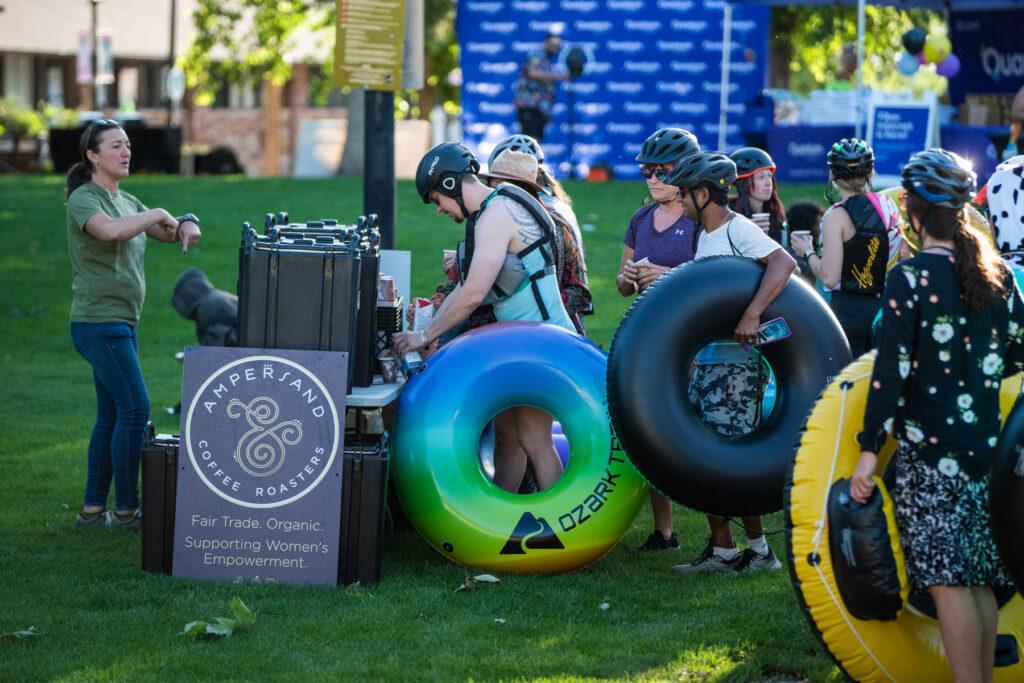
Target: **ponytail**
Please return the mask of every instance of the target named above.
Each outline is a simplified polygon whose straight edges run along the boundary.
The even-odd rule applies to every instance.
[[[572,206],[572,200],[567,194],[559,181],[548,173],[543,166],[538,166],[537,183],[543,187],[547,187],[551,189],[552,196],[560,202],[570,207]]]
[[[69,169],[66,182],[66,197],[70,197],[71,193],[82,185],[90,181],[95,170],[86,152],[91,151],[98,154],[101,135],[104,131],[121,127],[117,121],[110,119],[97,119],[90,124],[83,133],[79,142],[80,160]]]
[[[66,198],[70,196],[77,188],[86,183],[91,181],[93,170],[92,164],[87,161],[79,161],[70,168],[67,175],[66,186]]]
[[[967,219],[966,208],[952,209],[931,204],[914,192],[908,192],[906,196],[907,213],[920,219],[923,230],[936,240],[952,240],[955,246],[955,271],[962,297],[971,311],[981,311],[989,305],[993,297],[1005,298],[1008,292],[1006,281],[1006,266],[991,244]]]
[[[1005,276],[1006,266],[988,241],[967,220],[964,208],[957,211],[958,227],[954,232],[953,239],[956,249],[955,269],[960,286],[962,296],[970,309],[977,312],[983,309],[990,303],[993,296],[1005,298],[1007,291]]]

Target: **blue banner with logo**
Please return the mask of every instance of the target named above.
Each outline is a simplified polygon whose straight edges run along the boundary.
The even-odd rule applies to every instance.
[[[934,106],[916,104],[886,103],[873,106],[870,111],[868,125],[868,141],[874,152],[875,163],[874,168],[878,181],[887,184],[898,182],[902,169],[913,154],[929,147],[931,128],[933,124]]]
[[[765,131],[766,147],[777,167],[776,177],[779,182],[824,183],[828,181],[827,154],[832,145],[841,139],[854,137],[855,129],[853,125],[818,126],[803,125],[799,126],[772,126]]]
[[[563,176],[569,170],[569,140],[575,137],[573,160],[583,176],[592,165],[608,165],[619,179],[640,177],[634,158],[646,137],[661,127],[674,126],[694,131],[704,147],[714,148],[718,141],[721,82],[723,0],[459,0],[457,22],[461,49],[463,141],[485,162],[496,142],[519,130],[512,98],[521,65],[531,51],[538,50],[548,32],[562,30],[563,50],[580,46],[590,57],[585,74],[558,87],[551,123],[547,127],[543,144],[547,166]],[[769,10],[764,7],[736,8],[733,15],[729,95],[728,145],[742,146],[746,103],[759,94],[765,83]]]
[[[950,37],[954,52],[961,60],[961,72],[949,82],[950,97],[954,105],[960,104],[968,93],[1014,93],[1024,85],[1024,39],[1021,34],[1024,23],[1024,9],[1000,11],[962,13],[956,12],[950,15]]]

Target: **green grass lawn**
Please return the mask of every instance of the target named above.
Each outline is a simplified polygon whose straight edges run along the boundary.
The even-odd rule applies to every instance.
[[[70,274],[66,250],[63,180],[59,178],[0,177],[0,363],[3,397],[0,401],[0,634],[35,626],[39,635],[26,641],[0,641],[0,679],[304,679],[308,678],[515,679],[839,680],[841,675],[808,629],[785,571],[756,576],[680,577],[670,565],[691,559],[703,545],[707,528],[701,515],[679,509],[675,524],[684,548],[680,553],[637,554],[626,550],[642,541],[652,526],[646,509],[619,546],[592,568],[558,577],[502,576],[502,582],[470,592],[454,592],[469,571],[447,561],[412,532],[387,537],[381,585],[333,590],[193,583],[140,571],[140,536],[73,528],[72,519],[81,502],[87,441],[96,408],[89,366],[72,348],[69,337]],[[297,221],[329,216],[351,221],[360,211],[359,179],[322,180],[138,177],[123,185],[149,206],[163,206],[176,215],[192,210],[203,218],[204,241],[185,257],[169,245],[150,243],[146,262],[148,294],[140,330],[140,353],[158,431],[177,432],[177,419],[162,411],[179,400],[181,369],[172,354],[195,340],[193,327],[168,306],[174,280],[188,265],[202,268],[219,288],[234,290],[241,221],[261,222],[264,212],[286,209]],[[613,290],[623,231],[645,192],[641,183],[568,184],[581,222],[595,227],[585,235],[597,314],[587,322],[593,337],[606,346],[627,303]],[[440,277],[441,249],[453,246],[463,230],[421,204],[409,181],[398,183],[397,248],[413,250],[413,281],[417,292],[430,292]],[[223,641],[194,642],[178,635],[185,622],[229,614],[228,601],[237,594],[257,613],[257,628]],[[787,187],[783,198],[820,197],[819,187]],[[781,534],[770,539],[780,557],[785,550]],[[780,530],[783,515],[774,514],[765,526]]]

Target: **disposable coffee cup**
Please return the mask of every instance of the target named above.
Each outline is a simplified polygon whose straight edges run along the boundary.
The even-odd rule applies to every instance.
[[[760,212],[752,214],[751,218],[755,223],[766,222],[770,221],[770,213],[764,212]]]
[[[798,230],[796,231],[792,231],[791,234],[792,237],[801,237],[810,241],[811,233],[809,230]]]
[[[380,275],[378,281],[377,300],[380,302],[390,304],[396,300],[396,287],[395,282],[392,276],[384,275]]]
[[[383,382],[387,384],[397,383],[399,375],[399,362],[393,355],[390,350],[378,354],[378,360],[381,366]]]

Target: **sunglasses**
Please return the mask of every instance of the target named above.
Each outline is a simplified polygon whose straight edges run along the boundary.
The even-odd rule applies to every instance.
[[[101,118],[92,120],[89,124],[79,143],[80,151],[84,158],[85,151],[90,147],[98,134],[104,131],[114,128],[121,128],[121,124],[117,121],[112,119]]]
[[[666,178],[671,174],[672,169],[666,169],[657,164],[644,164],[640,166],[640,174],[645,179],[650,179],[652,176],[657,178],[660,181],[665,182]]]
[[[88,127],[89,136],[91,137],[100,131],[116,127],[120,129],[121,125],[117,120],[102,118],[91,121]]]

